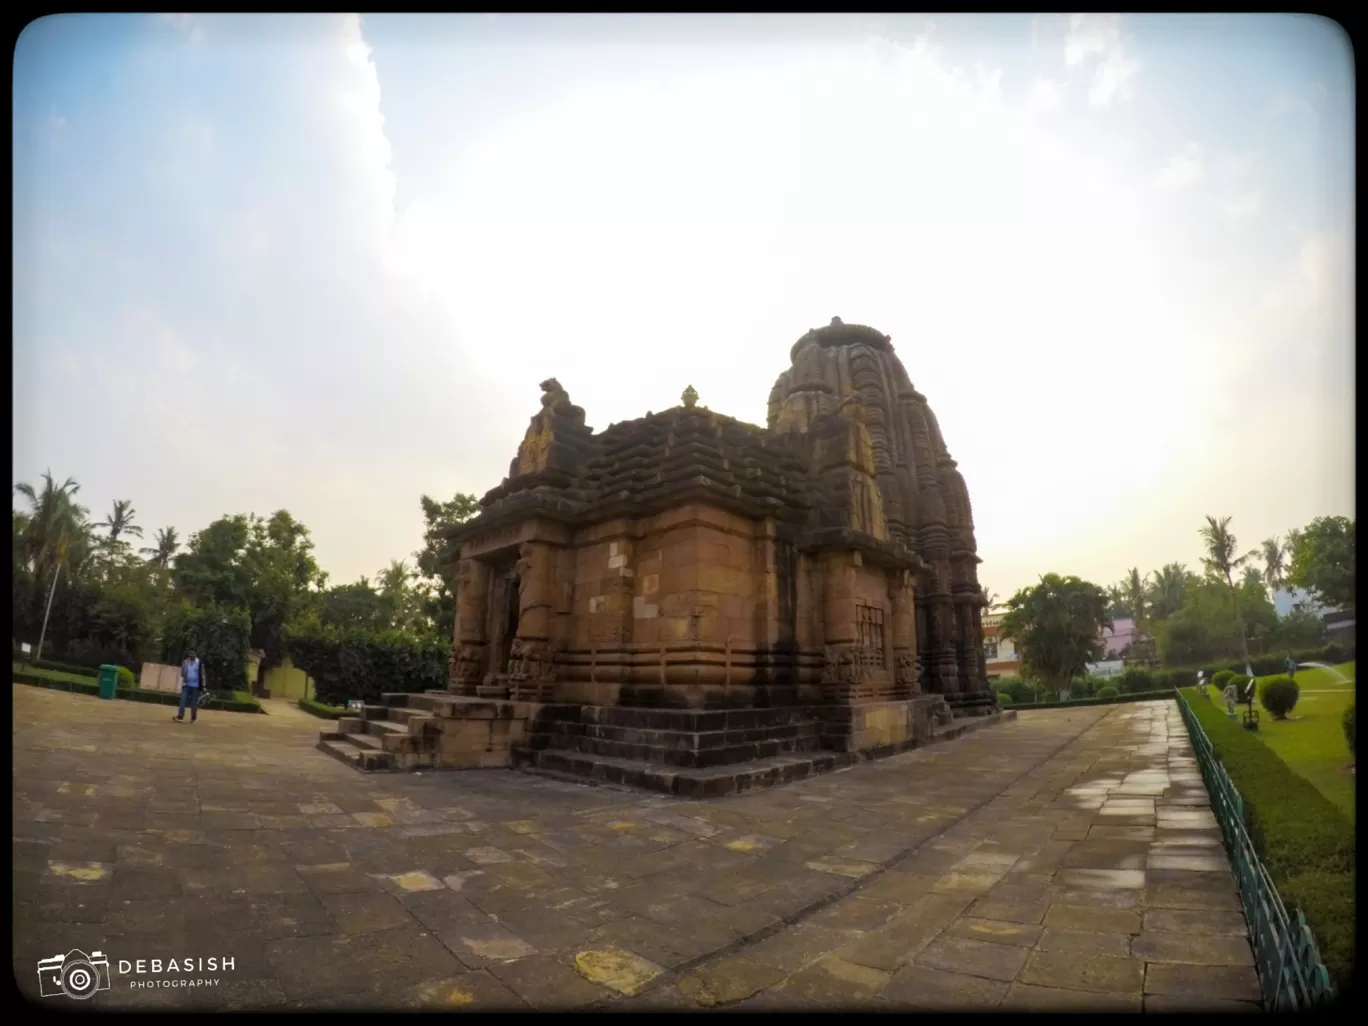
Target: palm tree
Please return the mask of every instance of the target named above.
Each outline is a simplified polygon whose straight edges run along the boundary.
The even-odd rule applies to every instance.
[[[1145,619],[1146,601],[1145,603],[1147,574],[1143,578],[1137,568],[1133,568],[1128,571],[1127,576],[1122,583],[1121,589],[1124,605],[1132,617],[1138,631]]]
[[[1289,547],[1276,536],[1263,540],[1262,546],[1263,570],[1262,577],[1271,595],[1285,586],[1285,577],[1287,566],[1287,560],[1290,554]]]
[[[1108,601],[1108,615],[1113,617],[1126,611],[1126,598],[1123,584],[1116,584],[1105,588]]]
[[[106,528],[108,532],[108,539],[111,544],[117,543],[120,534],[126,534],[131,536],[142,537],[143,529],[132,521],[137,512],[132,506],[131,500],[114,500],[111,516],[94,526]]]
[[[76,503],[74,498],[81,486],[70,477],[59,486],[48,470],[41,491],[24,481],[15,485],[15,490],[29,501],[32,509],[24,526],[23,545],[27,559],[38,579],[44,579],[55,569],[64,568],[69,571],[80,563],[88,536],[87,509]]]
[[[990,610],[999,604],[1000,598],[998,594],[989,590],[986,586],[981,586],[981,600],[985,610]]]
[[[155,546],[150,548],[143,548],[139,550],[141,555],[147,556],[151,563],[164,569],[169,566],[172,559],[176,554],[180,544],[176,529],[172,527],[157,530],[155,537]]]
[[[1184,598],[1187,586],[1192,576],[1182,563],[1169,563],[1153,573],[1152,580],[1148,590],[1148,598],[1151,618],[1155,620],[1166,619],[1181,608]]]
[[[1239,606],[1238,595],[1234,581],[1234,573],[1259,554],[1255,550],[1236,556],[1238,545],[1236,538],[1229,528],[1232,517],[1217,518],[1207,515],[1207,523],[1199,532],[1206,546],[1206,554],[1202,559],[1204,567],[1213,577],[1224,580],[1231,594],[1239,627],[1242,652],[1248,670],[1250,662],[1247,639],[1242,615]]]
[[[381,570],[377,575],[377,590],[390,608],[391,624],[395,629],[404,630],[412,620],[413,595],[411,583],[417,574],[408,567],[406,560],[392,560],[389,566]]]

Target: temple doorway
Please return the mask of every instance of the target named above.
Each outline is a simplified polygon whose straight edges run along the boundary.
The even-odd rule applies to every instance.
[[[507,673],[513,642],[517,635],[519,620],[519,582],[516,569],[516,554],[491,563],[489,609],[490,664],[485,672],[498,676]]]

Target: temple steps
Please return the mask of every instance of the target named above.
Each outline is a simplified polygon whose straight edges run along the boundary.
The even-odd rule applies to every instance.
[[[858,751],[815,750],[754,759],[741,764],[704,767],[687,767],[589,752],[521,745],[512,747],[512,766],[527,772],[566,781],[649,790],[687,798],[719,797],[782,784],[851,766],[862,761],[883,758],[929,744],[951,740],[1005,719],[1015,719],[1015,711],[984,716],[956,717],[952,723],[933,728],[929,738]]]

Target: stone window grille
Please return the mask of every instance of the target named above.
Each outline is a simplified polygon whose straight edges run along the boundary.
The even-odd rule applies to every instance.
[[[867,668],[886,669],[884,612],[882,608],[864,605],[857,605],[857,634],[861,660]]]

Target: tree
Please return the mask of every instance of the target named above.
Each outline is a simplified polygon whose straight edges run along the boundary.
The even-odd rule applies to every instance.
[[[1148,593],[1151,620],[1161,621],[1166,619],[1182,607],[1186,590],[1195,578],[1182,563],[1169,563],[1153,573]]]
[[[1033,588],[1020,590],[1009,600],[1000,633],[1014,640],[1027,670],[1054,690],[1062,690],[1072,680],[1084,675],[1087,665],[1100,659],[1104,651],[1101,630],[1113,626],[1108,611],[1108,594],[1102,588],[1073,576],[1065,577],[1049,573]]]
[[[1356,564],[1355,537],[1355,520],[1343,517],[1322,517],[1315,520],[1300,532],[1294,548],[1287,580],[1295,587],[1307,589],[1326,605],[1351,612],[1356,608],[1355,584]]]
[[[986,610],[990,610],[994,608],[999,604],[1000,598],[998,594],[989,590],[986,586],[981,586],[981,601]]]
[[[125,534],[141,538],[143,534],[143,529],[135,524],[133,519],[136,513],[130,500],[114,500],[111,515],[94,526],[106,528],[108,532],[108,540],[112,543],[117,543],[121,534]]]
[[[1108,587],[1105,592],[1108,600],[1108,615],[1114,618],[1123,617],[1128,613],[1125,592],[1123,584],[1115,584]]]
[[[1128,573],[1122,585],[1123,600],[1127,611],[1133,619],[1137,631],[1145,621],[1146,605],[1146,580],[1148,575],[1142,576],[1137,568],[1131,568]]]
[[[1288,552],[1287,546],[1276,535],[1264,540],[1261,547],[1263,562],[1262,578],[1271,595],[1285,587],[1286,563]]]
[[[149,561],[160,568],[168,568],[181,545],[174,526],[157,530],[154,547],[140,549],[140,554],[148,557]]]
[[[1235,597],[1223,581],[1208,577],[1195,580],[1186,587],[1182,606],[1170,616],[1156,623],[1155,634],[1161,660],[1168,666],[1189,666],[1237,656],[1243,651],[1240,640],[1246,628],[1252,638],[1271,640],[1279,627],[1276,613],[1261,583],[1237,585],[1243,622],[1236,615]]]
[[[1241,584],[1252,584],[1260,587],[1264,587],[1264,577],[1259,567],[1251,563],[1244,566],[1241,575]]]
[[[58,486],[48,470],[44,475],[44,485],[41,491],[24,482],[15,485],[15,490],[29,501],[31,508],[25,526],[24,547],[28,565],[38,580],[45,582],[56,568],[72,571],[82,563],[89,550],[88,510],[74,500],[81,487],[70,477]]]
[[[479,502],[473,494],[457,493],[450,502],[441,503],[424,494],[420,499],[425,521],[425,543],[423,548],[414,554],[418,571],[426,584],[429,593],[426,600],[427,612],[441,638],[450,638],[454,628],[455,610],[455,589],[454,570],[448,544],[441,532],[445,529],[467,521],[478,512]]]
[[[1253,551],[1237,556],[1238,542],[1229,527],[1232,518],[1228,516],[1220,519],[1208,515],[1206,525],[1199,530],[1206,548],[1202,561],[1207,572],[1224,580],[1235,603],[1234,611],[1240,632],[1240,650],[1247,666],[1249,662],[1248,644],[1234,580],[1234,572],[1240,569],[1258,553]]]
[[[387,628],[406,632],[420,628],[424,619],[423,595],[413,586],[419,575],[408,566],[406,560],[392,560],[389,566],[379,572],[377,582]]]
[[[386,628],[388,624],[387,613],[380,595],[371,585],[367,578],[363,576],[355,583],[336,586],[327,590],[320,598],[317,604],[318,620],[323,628],[338,628],[346,630],[378,631]]]

